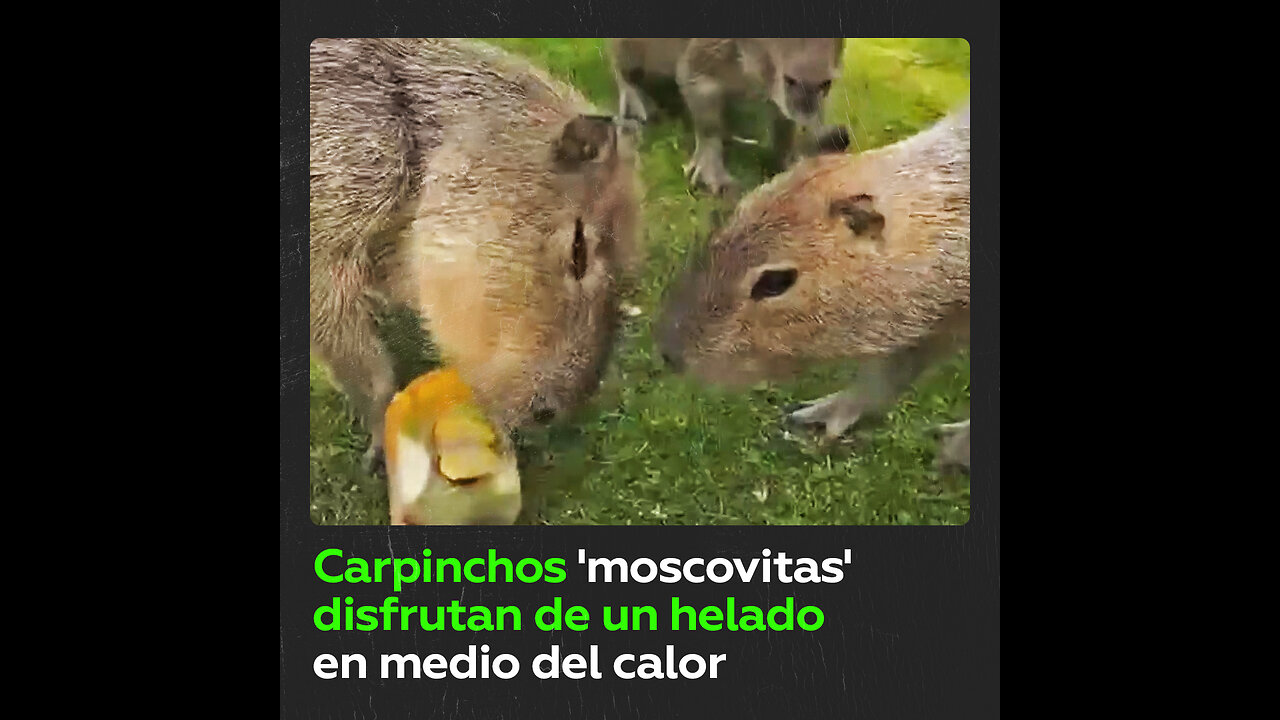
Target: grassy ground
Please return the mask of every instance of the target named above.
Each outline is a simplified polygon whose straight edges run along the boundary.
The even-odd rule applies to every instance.
[[[929,427],[968,416],[968,355],[960,356],[923,378],[884,419],[859,424],[837,443],[823,444],[811,432],[788,430],[781,422],[784,406],[840,389],[857,371],[852,367],[824,368],[782,384],[763,384],[735,393],[706,388],[665,371],[652,351],[651,325],[666,285],[708,223],[713,200],[689,193],[681,169],[693,149],[693,131],[686,115],[669,116],[647,128],[642,146],[647,263],[623,300],[643,311],[622,323],[614,357],[599,395],[573,416],[521,435],[518,449],[526,503],[519,522],[551,524],[960,524],[970,516],[968,478],[940,478],[932,468],[936,444]],[[855,39],[847,44],[844,75],[830,93],[829,119],[851,127],[854,151],[872,149],[915,133],[962,100],[969,88],[969,45],[961,39]],[[319,524],[385,524],[388,520],[385,481],[360,471],[360,457],[369,442],[321,365],[311,365],[311,517]],[[604,111],[616,109],[616,94],[602,39],[507,39],[494,42],[528,57],[578,88]],[[729,144],[726,164],[747,189],[763,180],[768,161],[768,107],[751,103],[730,113],[736,135],[762,139],[761,147]],[[414,318],[402,314],[389,317],[384,332],[396,357],[401,386],[433,365],[431,350],[413,332]]]

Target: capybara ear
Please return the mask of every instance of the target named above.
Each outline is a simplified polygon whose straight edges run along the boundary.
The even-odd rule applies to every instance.
[[[831,203],[830,210],[832,215],[840,215],[856,236],[879,239],[885,226],[885,217],[874,208],[874,200],[870,195],[862,194],[850,197],[839,198]]]
[[[846,151],[850,144],[850,136],[848,128],[843,125],[835,125],[823,131],[816,139],[817,150],[819,154],[842,153]]]
[[[603,160],[610,156],[618,136],[611,116],[580,115],[566,124],[561,135],[553,144],[553,156],[559,169],[566,171],[572,171],[578,169],[585,163]]]

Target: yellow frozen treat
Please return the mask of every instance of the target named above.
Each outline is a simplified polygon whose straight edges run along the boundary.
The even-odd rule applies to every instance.
[[[497,433],[473,397],[470,389],[454,369],[442,369],[421,376],[394,397],[386,412],[385,441],[391,520],[393,525],[512,524],[521,508],[520,485],[514,450],[506,439]]]

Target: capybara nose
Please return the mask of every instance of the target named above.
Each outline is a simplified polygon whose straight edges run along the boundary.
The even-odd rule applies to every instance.
[[[850,135],[847,127],[843,125],[835,125],[824,130],[818,137],[816,142],[819,153],[843,153],[850,146]]]

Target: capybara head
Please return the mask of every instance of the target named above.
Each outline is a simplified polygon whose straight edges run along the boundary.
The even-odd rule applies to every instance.
[[[413,224],[412,274],[418,305],[445,360],[459,369],[482,403],[508,428],[552,419],[580,403],[597,387],[613,341],[618,281],[634,250],[637,208],[635,164],[629,140],[609,118],[562,111],[563,104],[538,102],[537,93],[528,93],[518,123],[503,117],[481,126],[446,130],[443,143],[428,163],[422,201]]]
[[[779,38],[763,40],[773,48],[770,56],[776,64],[769,95],[785,116],[806,128],[815,129],[822,123],[826,100],[834,81],[842,71],[843,38]]]
[[[670,365],[709,380],[744,382],[783,377],[814,361],[887,354],[928,334],[958,306],[967,306],[969,297],[969,153],[967,115],[962,126],[951,119],[907,141],[861,155],[832,154],[806,159],[743,199],[730,222],[714,234],[669,295],[659,325],[659,346]]]

